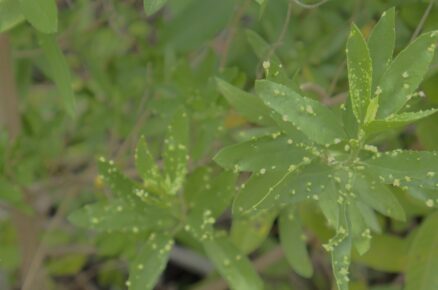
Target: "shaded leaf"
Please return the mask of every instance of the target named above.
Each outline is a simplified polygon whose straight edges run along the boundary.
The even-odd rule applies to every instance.
[[[409,251],[409,256],[406,271],[406,290],[433,290],[438,289],[438,277],[437,273],[438,263],[438,213],[435,213],[426,218],[421,225],[419,230],[413,241],[413,242]]]
[[[235,109],[243,116],[249,120],[257,124],[268,125],[274,124],[270,117],[270,111],[258,97],[252,94],[246,92],[236,87],[221,79],[217,78],[216,80],[217,84],[219,90],[226,99],[231,106]]]
[[[280,241],[287,260],[292,267],[296,272],[304,277],[311,277],[313,273],[313,267],[307,251],[305,237],[299,217],[293,208],[289,207],[281,212],[279,219],[279,229]]]
[[[49,68],[50,76],[56,85],[59,93],[63,99],[65,109],[70,116],[75,116],[76,104],[74,93],[72,89],[71,82],[71,74],[66,60],[60,48],[54,35],[44,35],[46,34],[38,34],[39,38],[39,42],[42,49],[47,60]],[[35,0],[29,0],[33,2]]]

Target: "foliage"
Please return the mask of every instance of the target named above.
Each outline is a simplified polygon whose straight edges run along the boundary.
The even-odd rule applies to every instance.
[[[438,7],[431,1],[367,1],[365,10],[362,1],[254,1],[178,0],[110,1],[0,0],[0,50],[6,61],[0,63],[0,76],[10,81],[0,81],[0,150],[0,289],[70,289],[82,287],[101,289],[205,289],[303,289],[375,290],[382,289],[430,290],[438,288],[435,272],[437,257],[438,158],[436,129],[437,61],[435,54]]]

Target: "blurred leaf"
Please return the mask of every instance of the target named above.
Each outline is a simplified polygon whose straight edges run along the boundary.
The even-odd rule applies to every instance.
[[[101,202],[87,205],[84,207],[73,212],[69,217],[70,222],[81,227],[102,231],[120,231],[136,233],[153,229],[162,229],[169,228],[175,225],[175,220],[167,211],[140,203],[128,202],[122,199],[115,199],[108,202]]]
[[[358,263],[363,264],[373,269],[380,271],[397,273],[403,270],[406,264],[407,256],[407,250],[408,250],[406,241],[398,237],[390,235],[375,235],[371,241],[371,245],[369,251],[363,255],[353,255],[353,260]]]
[[[58,13],[56,4],[56,0],[19,0],[21,8],[22,13],[31,24],[40,32],[48,34],[57,32],[58,28]]]
[[[406,290],[434,290],[438,288],[438,277],[437,273],[438,263],[438,213],[436,212],[425,219],[421,225],[419,230],[413,241],[413,242],[409,251],[409,255],[407,267],[405,272],[406,274]]]
[[[0,33],[8,30],[11,29],[20,23],[24,20],[24,16],[21,12],[20,4],[19,1],[15,0],[0,0]]]
[[[379,83],[377,90],[381,91],[380,95],[380,104],[378,114],[378,118],[384,118],[399,111],[411,97],[412,93],[415,91],[425,75],[434,56],[435,48],[438,37],[438,32],[431,32],[422,35],[409,45],[401,52],[397,56],[383,75]]]
[[[267,81],[257,81],[256,86],[257,93],[266,104],[281,115],[284,121],[292,123],[296,128],[300,130],[310,139],[321,144],[329,144],[336,143],[335,140],[346,138],[346,134],[339,119],[331,110],[315,100],[300,96],[295,92],[284,86]]]
[[[40,33],[38,34],[39,42],[48,63],[49,70],[50,76],[56,85],[59,93],[63,99],[65,109],[72,118],[75,114],[76,109],[76,105],[74,93],[72,89],[71,83],[72,83],[70,70],[66,60],[57,42],[55,35],[48,35]],[[33,0],[26,0],[31,2],[35,1],[35,3],[39,1]]]
[[[52,275],[57,276],[65,276],[77,274],[81,269],[84,265],[87,259],[86,255],[80,254],[68,254],[49,261],[47,265],[48,272]]]
[[[364,121],[369,102],[370,101],[372,81],[372,63],[367,44],[361,32],[357,26],[353,24],[347,44],[347,60],[349,84],[349,97],[351,98],[352,108],[355,115],[360,124]]]
[[[137,145],[135,153],[135,159],[136,167],[137,171],[143,180],[145,187],[150,187],[153,189],[159,189],[162,185],[162,177],[154,159],[149,149],[144,136],[142,136]]]
[[[157,282],[167,263],[171,249],[172,249],[174,242],[169,234],[161,232],[155,232],[150,234],[148,239],[141,249],[136,258],[130,265],[129,284],[129,290],[149,290],[153,289]]]
[[[164,181],[169,194],[174,194],[182,187],[185,177],[187,171],[189,138],[189,122],[187,114],[184,110],[180,110],[175,113],[170,124],[169,124],[167,133],[164,142],[164,150],[163,154],[164,162],[163,168],[164,176]]]
[[[265,125],[269,125],[274,124],[270,117],[270,111],[257,96],[246,92],[218,78],[216,79],[217,85],[219,90],[226,99],[230,104],[235,109],[243,116],[249,120],[257,124]]]
[[[312,276],[313,272],[313,268],[306,245],[305,237],[299,217],[293,208],[289,207],[281,212],[279,219],[279,231],[281,244],[288,262],[297,273],[308,278]]]
[[[244,254],[250,253],[257,249],[265,240],[269,234],[273,223],[277,215],[277,210],[272,210],[265,212],[245,218],[234,218],[232,223],[230,237],[235,246],[241,250]]]
[[[217,237],[215,238],[206,240],[202,242],[207,255],[213,263],[219,272],[228,283],[231,289],[236,290],[259,290],[263,289],[263,283],[248,259],[241,253],[237,249],[226,237]]]
[[[155,13],[159,10],[166,4],[167,0],[144,0],[144,8],[146,15],[151,15]]]

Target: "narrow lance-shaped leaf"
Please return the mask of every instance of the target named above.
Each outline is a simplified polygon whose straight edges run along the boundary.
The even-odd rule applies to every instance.
[[[137,233],[147,231],[153,229],[160,229],[169,228],[175,225],[175,220],[171,217],[171,213],[155,207],[143,204],[130,202],[123,199],[115,199],[108,202],[100,202],[88,205],[81,209],[76,210],[69,216],[69,220],[74,224],[81,227],[102,231],[117,231]]]
[[[396,115],[392,115],[384,119],[375,120],[371,122],[365,126],[365,130],[368,134],[372,134],[381,133],[388,130],[394,129],[398,129],[402,128],[407,125],[414,122],[427,117],[437,112],[438,109],[430,109],[426,110],[417,112],[409,112],[401,113]]]
[[[361,32],[357,26],[353,25],[350,34],[347,44],[347,63],[348,67],[349,89],[350,97],[353,111],[359,123],[362,123],[365,117],[371,95],[372,75],[372,64],[367,44]]]
[[[438,289],[438,277],[437,273],[438,263],[438,213],[434,213],[427,218],[422,224],[410,248],[406,272],[406,290],[433,290]]]
[[[302,131],[310,139],[321,144],[331,144],[346,138],[346,134],[338,117],[328,108],[313,99],[302,97],[292,90],[285,86],[268,81],[257,81],[256,86],[257,93],[268,107],[270,107],[281,115],[284,122],[288,122],[292,124],[298,129]]]
[[[144,9],[147,16],[151,15],[155,13],[159,10],[166,4],[167,0],[144,0]]]
[[[155,232],[150,234],[148,240],[142,248],[134,261],[130,265],[130,272],[128,284],[130,290],[149,290],[153,289],[157,282],[167,263],[171,249],[172,249],[174,242],[170,235],[165,233]]]
[[[71,84],[71,74],[66,60],[60,48],[54,35],[46,35],[41,33],[38,34],[41,47],[43,51],[48,62],[50,75],[56,85],[59,93],[63,97],[64,106],[67,112],[70,116],[74,116],[76,108],[76,104],[74,95]]]
[[[352,202],[348,206],[348,213],[351,224],[351,234],[353,239],[353,243],[360,256],[368,251],[370,247],[371,235],[371,230],[366,223],[356,203]]]
[[[332,266],[338,290],[348,290],[349,280],[349,269],[351,258],[351,252],[352,244],[350,222],[348,218],[347,207],[345,204],[339,206],[339,223],[337,227],[336,235],[324,246],[331,253],[332,259]]]
[[[136,168],[139,174],[143,180],[145,186],[154,189],[159,190],[162,184],[162,177],[154,159],[154,158],[149,150],[148,146],[144,137],[142,136],[137,145],[135,153],[135,160]]]
[[[252,94],[246,92],[236,87],[221,79],[217,78],[216,80],[219,90],[228,102],[238,112],[244,117],[253,122],[257,124],[266,125],[270,125],[275,124],[270,117],[270,109],[256,96]]]
[[[304,233],[298,216],[293,207],[289,207],[281,212],[279,220],[279,227],[280,241],[288,262],[296,272],[304,277],[310,277],[313,273],[313,267],[307,250]]]
[[[231,289],[236,290],[259,290],[263,289],[263,283],[246,256],[239,252],[235,246],[225,237],[217,237],[203,241],[203,245],[207,255],[223,277],[228,283]]]
[[[406,103],[411,97],[423,79],[433,58],[438,37],[438,32],[430,32],[422,35],[409,45],[401,52],[397,56],[391,64],[387,71],[383,75],[376,89],[380,97],[380,104],[378,114],[378,118],[384,118],[402,109]]]
[[[58,20],[58,13],[56,4],[56,0],[19,0],[21,6],[21,10],[23,14],[30,23],[40,32],[48,34],[57,32]]]
[[[372,79],[373,83],[372,92],[374,92],[379,81],[381,77],[391,62],[393,54],[395,43],[395,8],[391,8],[384,12],[378,22],[374,27],[372,31],[368,40],[368,44],[372,61],[373,75]]]
[[[175,114],[171,122],[168,127],[168,131],[164,143],[164,150],[163,154],[164,162],[164,180],[167,191],[171,194],[175,194],[181,187],[184,181],[187,170],[188,156],[189,123],[187,113],[183,110],[178,110]]]

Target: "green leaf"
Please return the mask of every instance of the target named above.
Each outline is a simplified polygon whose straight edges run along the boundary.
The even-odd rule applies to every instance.
[[[293,269],[299,274],[307,278],[311,277],[313,273],[313,267],[307,250],[304,232],[303,231],[299,217],[293,208],[290,207],[282,211],[279,218],[279,229],[280,241],[287,260]]]
[[[430,109],[422,111],[414,112],[406,112],[395,115],[391,115],[385,119],[375,120],[369,123],[365,126],[365,130],[367,134],[374,134],[381,133],[388,130],[401,128],[409,124],[419,120],[427,117],[437,112],[438,109]]]
[[[296,203],[303,200],[308,199],[318,200],[327,185],[331,180],[329,176],[332,171],[330,167],[321,163],[317,162],[310,163],[310,159],[304,161],[296,166],[281,174],[277,174],[269,172],[264,174],[253,175],[235,200],[234,207],[236,214],[247,214],[253,211],[259,211],[268,210],[274,207],[282,206]]]
[[[148,231],[152,229],[159,229],[170,228],[175,225],[175,220],[171,217],[170,213],[159,208],[140,203],[129,202],[123,199],[115,199],[108,202],[100,202],[88,205],[75,211],[69,216],[69,220],[77,226],[101,231],[119,231],[136,233],[141,232]]]
[[[270,117],[270,111],[257,96],[246,92],[234,86],[223,80],[216,78],[217,85],[219,90],[226,99],[231,106],[235,109],[244,117],[253,122],[257,124],[266,125],[271,125],[274,123]]]
[[[0,177],[0,202],[4,202],[10,205],[18,208],[24,210],[28,211],[30,209],[23,197],[23,195],[19,187],[11,183],[5,179]]]
[[[23,14],[30,23],[40,32],[48,34],[57,32],[58,28],[58,13],[56,4],[56,0],[19,0],[21,6],[21,10]]]
[[[24,16],[21,12],[20,4],[19,1],[15,0],[0,0],[0,33],[8,30],[11,29],[20,23],[24,20]]]
[[[331,110],[320,103],[316,101],[299,95],[295,92],[285,86],[267,81],[256,81],[256,91],[266,105],[270,107],[281,115],[284,122],[292,123],[296,128],[300,130],[310,139],[321,144],[326,144],[337,143],[337,139],[346,139],[346,134],[339,119]]]
[[[263,283],[262,281],[252,266],[249,260],[225,237],[216,237],[216,238],[202,241],[206,253],[222,276],[228,283],[231,289],[236,290],[259,290],[263,289]]]
[[[330,240],[328,245],[325,246],[328,250],[332,252],[332,266],[338,290],[348,290],[349,274],[349,269],[351,258],[352,241],[351,237],[350,228],[350,222],[347,215],[348,215],[347,210],[345,205],[341,205],[339,215],[339,223],[337,229],[336,235]]]
[[[357,263],[365,265],[375,270],[380,271],[396,273],[403,271],[404,267],[406,266],[408,246],[407,240],[393,235],[375,235],[371,242],[371,246],[368,252],[363,255],[353,254],[353,260]]]
[[[370,54],[372,61],[373,74],[372,78],[373,82],[373,92],[378,84],[380,79],[390,64],[392,60],[396,37],[395,32],[395,8],[390,8],[382,14],[380,19],[373,29],[368,40],[368,43]]]
[[[438,37],[438,32],[431,32],[422,35],[409,45],[396,57],[382,77],[377,88],[380,93],[380,104],[378,114],[378,118],[384,118],[401,110],[406,103],[411,97],[423,79],[434,56],[435,48]]]
[[[353,239],[353,243],[356,249],[361,256],[368,251],[370,247],[371,234],[371,230],[368,226],[361,213],[356,203],[352,201],[348,206],[348,213],[349,219],[351,223],[351,234]]]
[[[244,254],[250,253],[257,249],[266,239],[270,232],[273,222],[277,215],[277,210],[271,210],[266,212],[244,218],[234,218],[232,222],[230,237],[235,246],[240,249]]]
[[[438,289],[438,277],[437,273],[438,263],[438,213],[436,212],[431,215],[422,223],[418,232],[414,239],[409,252],[408,264],[406,270],[406,290],[433,290]]]
[[[218,218],[229,205],[232,199],[235,192],[235,183],[237,178],[236,174],[231,172],[225,171],[215,175],[213,179],[210,175],[208,178],[202,180],[200,186],[202,185],[202,188],[195,194],[190,195],[187,200],[188,204],[191,208],[199,208],[204,210],[206,209],[210,210],[213,218]]]
[[[275,82],[282,84],[289,87],[294,90],[298,91],[299,87],[289,78],[286,70],[283,66],[279,58],[274,52],[272,46],[267,42],[259,35],[255,32],[247,29],[246,33],[247,39],[253,50],[260,60],[265,71],[266,79]]]
[[[155,13],[159,10],[166,4],[167,0],[144,0],[144,9],[147,16],[151,15]]]
[[[66,60],[60,48],[54,35],[48,35],[40,33],[38,35],[40,45],[43,51],[48,63],[49,68],[50,76],[56,85],[59,93],[62,97],[64,102],[64,106],[68,114],[73,117],[75,115],[76,105],[75,99],[71,84],[71,74]],[[29,0],[32,2],[38,2],[40,1]]]
[[[379,180],[372,177],[356,173],[354,176],[353,187],[352,191],[356,193],[364,203],[368,205],[372,208],[384,215],[393,218],[397,220],[404,221],[406,217],[403,209],[398,200],[388,188],[387,185],[381,183]]]
[[[294,140],[291,138],[283,136],[278,137],[276,135],[272,136],[265,136],[248,141],[226,147],[219,152],[213,159],[221,166],[228,169],[233,169],[237,171],[264,172],[262,171],[275,170],[284,171],[288,169],[291,165],[295,165],[302,161],[305,156],[310,157],[312,153],[306,152],[302,143],[296,144]]]
[[[180,190],[184,182],[187,171],[188,155],[189,122],[187,114],[184,110],[179,110],[174,116],[168,127],[168,131],[164,143],[164,150],[163,154],[164,162],[164,183],[168,193],[173,194]]]
[[[364,162],[368,175],[374,176],[376,178],[381,182],[405,189],[416,187],[433,189],[437,189],[438,179],[438,152],[414,151],[409,151],[395,150],[378,154],[369,159]]]
[[[162,185],[162,177],[154,159],[154,158],[149,150],[148,146],[144,137],[141,137],[137,145],[135,153],[135,162],[137,171],[143,180],[145,187],[155,189],[159,189]]]
[[[67,254],[52,260],[48,261],[46,266],[49,273],[54,276],[65,276],[74,275],[78,273],[87,261],[87,256],[84,254]]]
[[[148,240],[143,246],[135,259],[130,266],[129,281],[128,285],[130,290],[149,290],[153,289],[157,282],[161,273],[162,273],[166,266],[170,252],[173,246],[174,242],[170,235],[160,232],[155,232],[150,234]]]
[[[347,44],[347,62],[348,68],[349,90],[353,111],[359,123],[364,121],[369,102],[370,101],[372,81],[372,64],[367,44],[361,32],[357,26],[353,25],[350,34]]]

